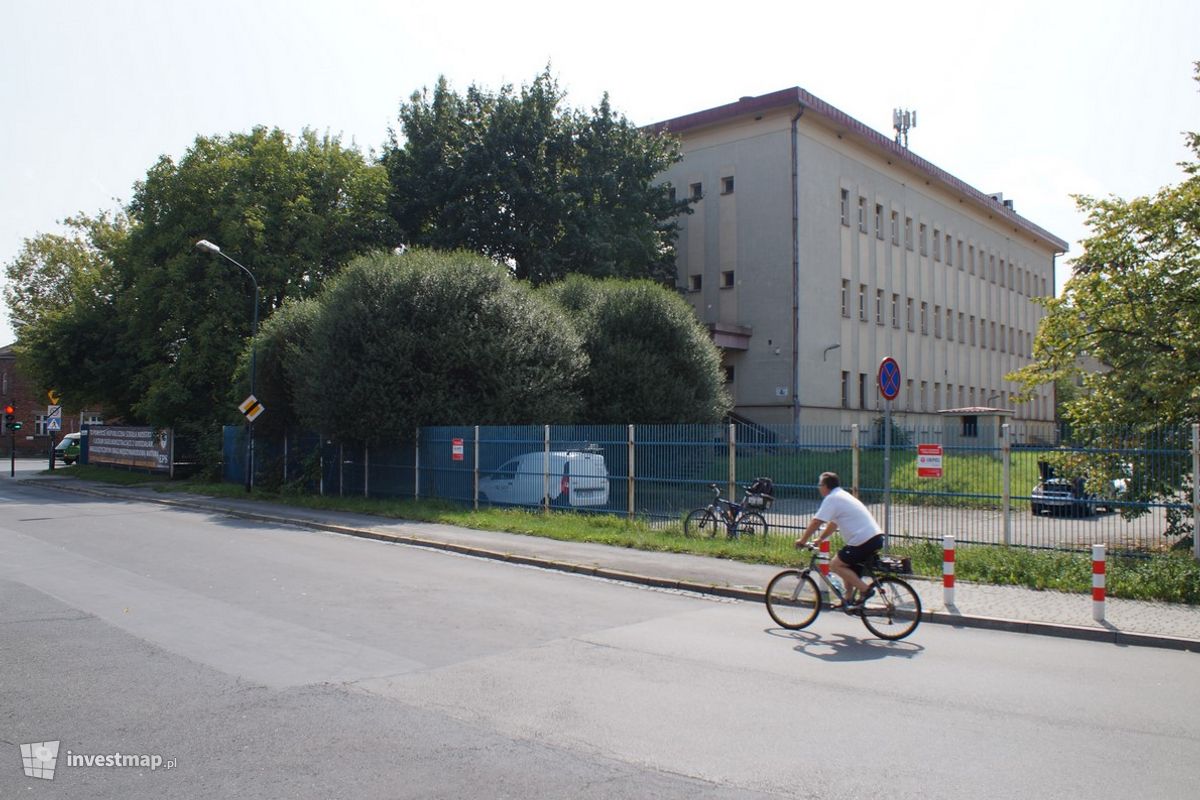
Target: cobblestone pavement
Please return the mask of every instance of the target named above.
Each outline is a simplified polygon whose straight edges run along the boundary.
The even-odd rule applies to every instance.
[[[25,482],[133,501],[164,503],[210,513],[233,514],[278,523],[318,526],[344,533],[369,532],[403,543],[423,544],[560,569],[586,572],[685,589],[727,589],[746,600],[753,600],[779,568],[693,555],[641,551],[596,544],[556,541],[538,537],[466,529],[442,524],[382,520],[378,517],[340,512],[313,511],[260,501],[156,493],[148,489],[108,487],[55,478],[34,478]],[[1070,593],[957,582],[953,607],[946,607],[941,581],[912,579],[926,611],[933,612],[934,621],[1048,633],[1056,632],[1042,627],[1059,626],[1058,634],[1094,638],[1107,633],[1132,635],[1126,643],[1163,644],[1184,647],[1200,650],[1200,606],[1108,598],[1102,623],[1094,620],[1091,593]]]

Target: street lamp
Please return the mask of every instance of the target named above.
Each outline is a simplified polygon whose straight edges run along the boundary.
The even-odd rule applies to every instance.
[[[239,262],[222,252],[219,246],[207,240],[202,239],[195,244],[196,248],[204,252],[221,256],[241,269],[251,279],[254,289],[254,298],[252,318],[250,385],[250,395],[254,396],[255,390],[256,366],[256,338],[258,323],[259,289],[256,278],[251,271]],[[245,486],[247,493],[253,488],[254,463],[254,420],[248,420],[248,447],[247,466]]]

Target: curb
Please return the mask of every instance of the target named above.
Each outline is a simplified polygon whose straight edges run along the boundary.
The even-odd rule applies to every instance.
[[[220,514],[253,521],[280,524],[396,544],[400,544],[551,570],[619,581],[639,585],[683,591],[760,603],[764,603],[764,591],[638,574],[599,566],[560,561],[545,557],[517,554],[409,535],[393,534],[369,529],[273,514],[245,511],[199,501],[186,501],[173,498],[131,496],[86,487],[65,485],[55,481],[23,479],[17,482],[24,485],[39,486],[70,493],[143,502]],[[921,616],[923,622],[962,628],[975,628],[1098,642],[1124,646],[1148,647],[1200,653],[1200,640],[1162,635],[1122,631],[1111,627],[1103,629],[1055,623],[957,614],[924,610]]]

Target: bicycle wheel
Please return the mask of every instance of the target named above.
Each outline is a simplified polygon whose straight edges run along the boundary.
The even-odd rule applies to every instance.
[[[709,507],[692,510],[684,519],[683,528],[685,536],[700,538],[713,538],[722,526]]]
[[[875,592],[862,606],[861,615],[865,626],[878,637],[889,640],[897,640],[906,637],[915,630],[920,621],[921,607],[920,598],[912,587],[901,579],[891,576],[877,577],[873,584]]]
[[[815,620],[820,610],[821,596],[815,580],[810,576],[798,570],[786,570],[773,577],[766,590],[765,599],[769,615],[776,623],[785,628],[795,630],[805,628]]]
[[[736,534],[738,538],[765,538],[768,529],[766,520],[762,515],[756,512],[749,512],[744,514],[738,519],[736,527]]]

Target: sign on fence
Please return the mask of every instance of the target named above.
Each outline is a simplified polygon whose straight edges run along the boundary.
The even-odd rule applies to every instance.
[[[942,462],[943,448],[941,444],[918,444],[918,477],[931,478],[941,478],[943,474]]]
[[[149,427],[111,426],[93,426],[84,431],[88,439],[87,463],[92,464],[125,466],[154,471],[171,472],[172,434],[171,429],[159,430]]]
[[[452,460],[457,461],[464,461],[464,440],[461,438],[452,438]]]

